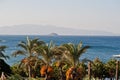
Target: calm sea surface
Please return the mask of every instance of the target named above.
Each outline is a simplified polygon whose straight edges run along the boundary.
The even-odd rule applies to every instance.
[[[39,38],[41,40],[46,41],[44,42],[48,43],[52,40],[56,45],[59,45],[65,43],[71,43],[69,42],[77,44],[78,43],[81,41],[83,42],[83,45],[87,45],[91,46],[91,48],[87,50],[87,52],[80,57],[80,59],[84,59],[85,58],[93,60],[94,59],[97,57],[101,59],[101,60],[105,62],[111,58],[113,58],[113,55],[118,54],[120,54],[120,36],[28,36],[32,39],[35,38]],[[26,36],[22,35],[24,36],[17,36],[19,35],[15,36],[17,35],[13,36],[7,36],[3,35],[5,36],[0,36],[0,40],[3,40],[0,43],[0,45],[5,45],[9,47],[6,50],[5,54],[9,55],[10,57],[10,59],[6,61],[7,63],[11,65],[18,62],[22,57],[23,59],[23,56],[19,56],[15,58],[13,57],[11,57],[11,53],[15,51],[16,50],[20,49],[21,48],[17,47],[17,44],[21,41],[26,41]]]

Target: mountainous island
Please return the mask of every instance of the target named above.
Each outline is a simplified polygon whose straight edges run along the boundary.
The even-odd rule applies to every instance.
[[[59,36],[56,34],[65,35],[89,35],[87,36],[91,35],[89,36],[94,35],[101,35],[99,36],[104,35],[109,35],[107,36],[112,35],[116,35],[110,32],[102,31],[88,30],[75,29],[69,28],[60,27],[49,25],[39,25],[27,24],[23,24],[21,25],[6,26],[0,27],[0,35],[48,35],[48,34],[52,36]]]

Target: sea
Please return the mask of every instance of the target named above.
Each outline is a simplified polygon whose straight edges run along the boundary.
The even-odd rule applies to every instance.
[[[6,45],[7,47],[4,54],[9,56],[11,58],[6,60],[5,61],[10,65],[12,65],[18,63],[21,59],[25,57],[26,56],[21,56],[13,57],[11,56],[14,51],[22,49],[16,45],[21,41],[26,41],[26,37],[29,36],[30,39],[39,38],[39,40],[41,40],[47,43],[50,43],[48,42],[53,41],[56,45],[60,45],[66,43],[72,43],[77,44],[81,41],[83,42],[83,46],[85,46],[89,45],[90,47],[82,56],[81,54],[80,60],[82,61],[83,59],[87,59],[94,60],[95,58],[99,58],[101,61],[106,62],[109,60],[114,58],[113,55],[117,55],[120,54],[120,36],[48,36],[32,35],[0,35],[0,45]]]

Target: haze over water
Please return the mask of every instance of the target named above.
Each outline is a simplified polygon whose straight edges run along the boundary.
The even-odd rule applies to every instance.
[[[120,0],[0,0],[0,27],[11,26],[16,25],[26,24],[45,25],[52,25],[60,27],[76,29],[82,30],[90,30],[110,32],[120,35],[120,13]],[[17,28],[21,26],[17,26],[16,28]],[[51,26],[47,26],[48,28]],[[22,30],[26,30],[28,29],[24,29]],[[48,32],[44,30],[46,33]],[[51,30],[54,31],[54,29]],[[14,29],[13,32],[15,31]],[[64,34],[66,35],[65,32]],[[12,27],[8,27],[10,28]]]

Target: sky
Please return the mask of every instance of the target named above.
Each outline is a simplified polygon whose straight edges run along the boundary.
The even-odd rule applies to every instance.
[[[111,32],[115,33],[120,34],[120,0],[0,0],[0,27],[7,26],[15,25],[26,24],[48,25],[52,25],[60,27],[72,28],[76,29],[95,30],[99,30],[104,31]]]

